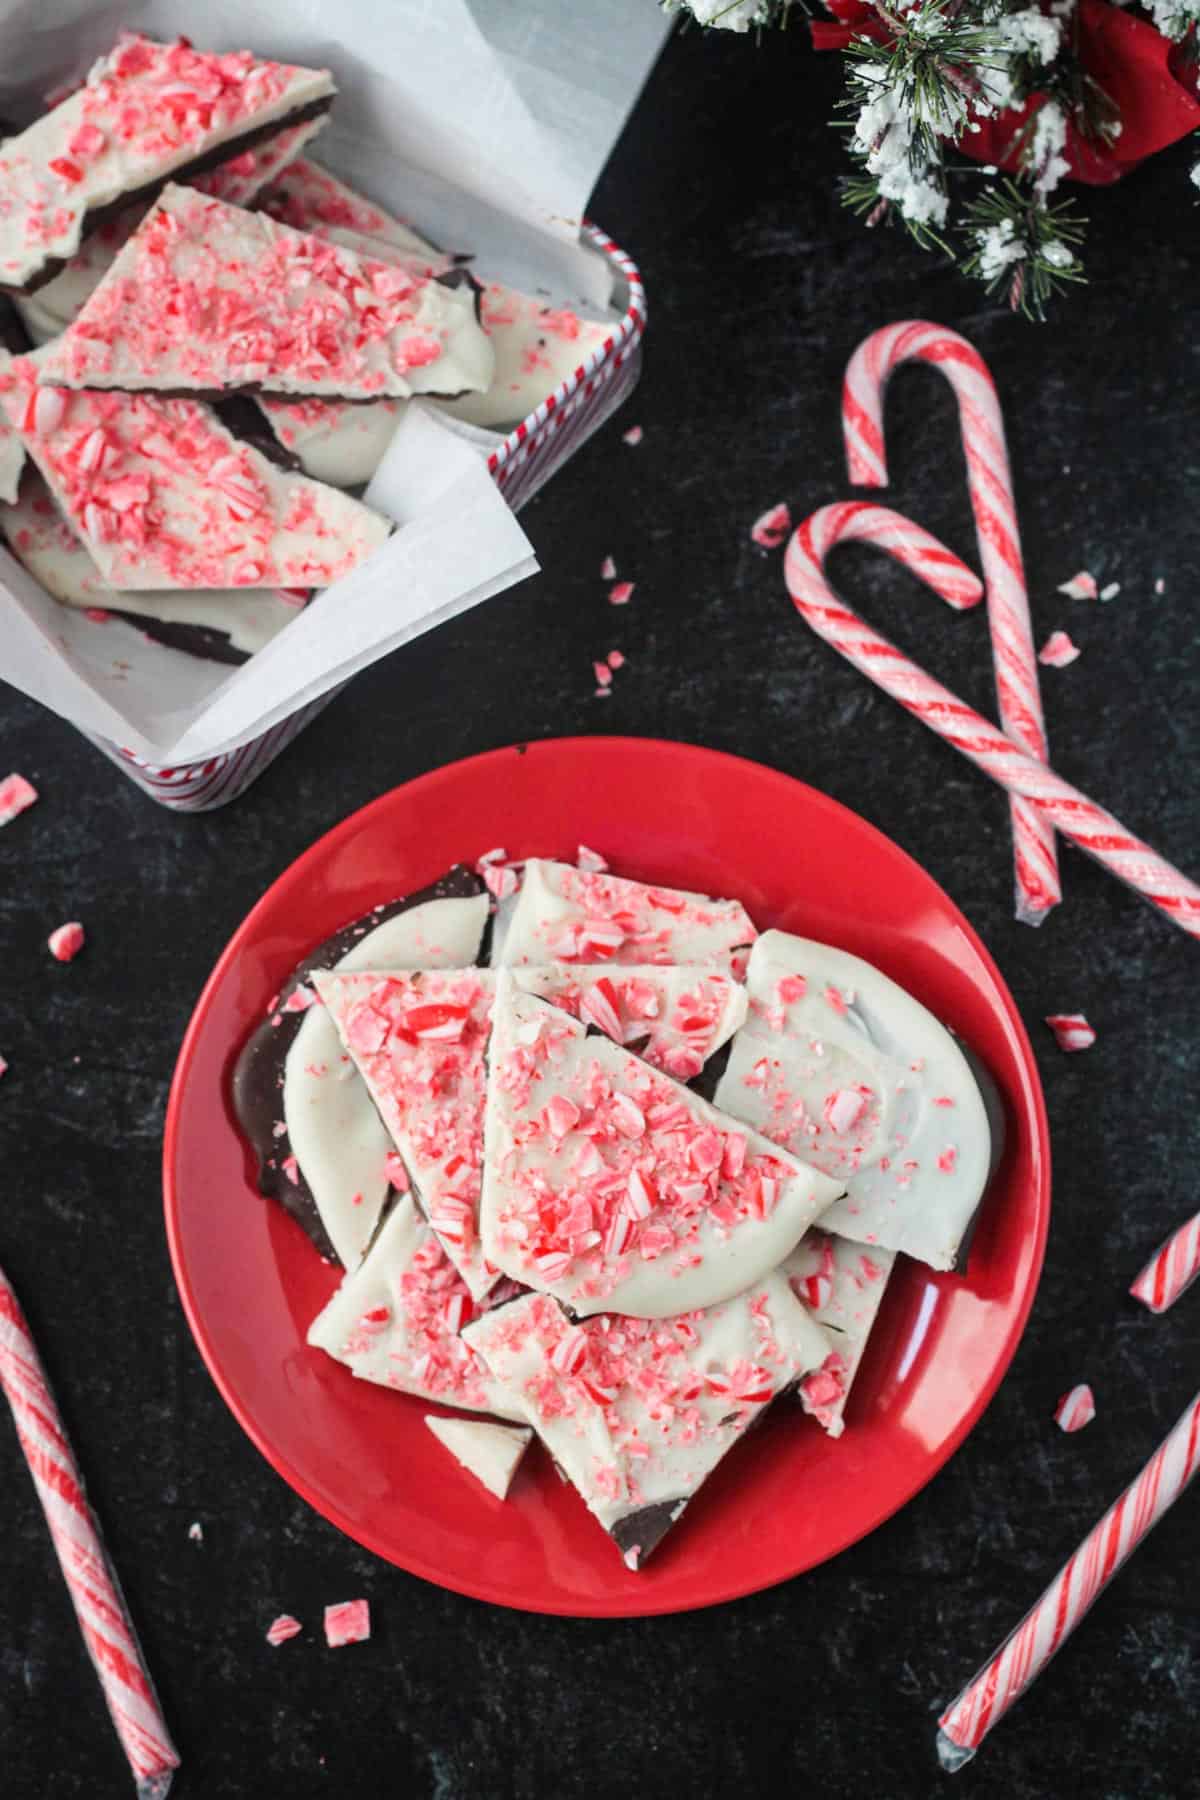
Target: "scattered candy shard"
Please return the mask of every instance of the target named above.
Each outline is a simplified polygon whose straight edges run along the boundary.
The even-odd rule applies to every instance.
[[[370,1640],[371,1632],[369,1604],[364,1598],[326,1606],[324,1610],[324,1629],[327,1645],[332,1649]]]
[[[1052,633],[1038,653],[1038,661],[1046,665],[1059,668],[1070,665],[1079,657],[1080,651],[1065,631],[1058,630]]]
[[[746,1019],[746,988],[727,974],[696,966],[630,966],[554,964],[544,968],[524,967],[513,970],[515,983],[524,991],[541,997],[638,1054],[653,1067],[682,1082],[693,1080]]]
[[[1066,1052],[1079,1052],[1089,1048],[1096,1042],[1096,1033],[1082,1013],[1047,1015],[1044,1021],[1052,1030],[1059,1048]]]
[[[581,1317],[603,1311],[657,1318],[725,1301],[776,1268],[842,1187],[743,1127],[580,1020],[524,991],[506,970],[498,978],[490,1044],[480,1234],[485,1259],[516,1281],[554,1295]]]
[[[391,522],[337,490],[281,470],[226,430],[209,408],[192,401],[37,387],[37,369],[43,350],[23,359],[0,360],[0,404],[109,587],[134,590],[325,587],[351,571],[385,541]]]
[[[644,435],[643,427],[636,425],[623,432],[622,437],[622,442],[631,447],[635,447],[642,442]]]
[[[66,963],[74,959],[84,947],[85,935],[82,925],[77,922],[68,922],[52,932],[48,940],[48,947],[55,960]]]
[[[0,780],[0,827],[10,824],[19,815],[37,802],[39,795],[37,790],[26,778],[15,772]]]
[[[0,144],[0,286],[31,292],[77,252],[91,215],[120,203],[125,196],[154,194],[167,180],[228,146],[230,159],[240,153],[249,134],[300,123],[299,116],[327,110],[336,88],[329,72],[256,59],[245,50],[213,55],[194,50],[183,39],[167,44],[128,34],[91,71],[85,83],[18,135]]]
[[[1060,1399],[1054,1413],[1055,1421],[1063,1432],[1069,1434],[1079,1431],[1094,1420],[1096,1413],[1093,1392],[1088,1384],[1080,1384],[1073,1388]]]
[[[78,389],[147,390],[193,396],[248,388],[278,394],[361,400],[487,388],[494,366],[493,351],[476,318],[472,292],[395,264],[361,256],[351,249],[178,185],[170,185],[141,224],[73,323],[42,352],[42,382]]]
[[[651,1320],[604,1315],[573,1323],[549,1295],[529,1294],[481,1316],[466,1333],[514,1404],[518,1403],[558,1464],[634,1570],[639,1569],[682,1513],[708,1475],[778,1394],[821,1365],[829,1353],[829,1342],[777,1270],[721,1305]]]
[[[273,1647],[278,1647],[301,1633],[303,1629],[302,1622],[290,1615],[284,1614],[277,1617],[268,1628],[265,1634],[267,1643]]]
[[[622,606],[628,604],[632,597],[634,590],[634,582],[623,580],[615,583],[610,589],[608,595],[608,602],[615,606]]]
[[[993,1167],[993,1144],[983,1097],[964,1053],[944,1026],[911,995],[868,962],[832,947],[772,930],[757,939],[748,972],[749,1017],[734,1039],[726,1069],[716,1092],[716,1103],[834,1179],[847,1190],[822,1219],[822,1228],[867,1245],[903,1251],[939,1269],[955,1268]]]
[[[791,515],[787,503],[779,503],[761,514],[751,528],[750,535],[755,544],[767,549],[776,549],[785,541],[792,529]]]
[[[0,1054],[0,1078],[8,1071],[9,1065],[6,1059]]]
[[[509,965],[542,965],[556,961],[673,964],[705,964],[734,969],[757,932],[740,903],[647,884],[532,857],[526,863],[521,892],[498,948],[493,945],[493,961]]]
[[[1108,602],[1115,598],[1121,591],[1121,583],[1114,581],[1109,583],[1099,591],[1098,599],[1102,602]]]
[[[202,1544],[204,1540],[204,1533],[202,1524],[198,1521],[193,1521],[189,1526],[187,1534],[189,1541],[198,1544]]]
[[[427,1220],[476,1301],[484,1298],[499,1276],[487,1266],[479,1243],[479,1210],[487,1056],[495,977],[489,970],[398,973],[315,972],[312,980],[405,1166]]]
[[[465,1410],[496,1414],[524,1423],[523,1413],[508,1402],[460,1331],[475,1313],[469,1290],[408,1195],[398,1198],[359,1267],[348,1275],[309,1329],[307,1342],[347,1366],[356,1377]]]
[[[0,537],[46,591],[65,604],[103,623],[117,615],[127,624],[144,622],[145,631],[178,649],[229,663],[242,662],[258,651],[294,619],[301,608],[295,595],[259,590],[211,590],[135,593],[114,591],[104,583],[90,555],[53,502],[40,475],[34,469],[26,473],[16,505],[0,508]]]
[[[76,318],[150,208],[144,203],[130,206],[101,224],[84,242],[63,269],[31,296],[17,296],[13,302],[34,344],[40,345],[59,335]],[[259,193],[328,122],[328,113],[287,128],[202,175],[189,175],[186,185],[237,205],[249,206]]]
[[[505,1500],[515,1473],[533,1437],[532,1429],[480,1421],[425,1415],[425,1424],[461,1466],[474,1476],[496,1499]]]
[[[1092,575],[1085,571],[1081,571],[1067,581],[1059,585],[1057,591],[1073,599],[1096,599],[1098,595],[1097,583]]]
[[[601,564],[600,573],[601,579],[612,582],[616,577],[617,569],[613,556],[606,556]]]
[[[895,1252],[833,1236],[817,1227],[809,1231],[781,1266],[796,1296],[807,1306],[833,1346],[823,1366],[802,1379],[797,1389],[801,1403],[831,1437],[841,1437],[847,1400],[881,1306],[895,1262]]]
[[[265,1022],[242,1055],[234,1085],[240,1116],[259,1153],[266,1188],[300,1216],[301,1222],[349,1270],[357,1267],[374,1234],[391,1187],[386,1161],[392,1141],[324,1006],[284,1016],[278,1029]],[[290,988],[320,967],[334,967],[340,971],[464,967],[477,958],[488,918],[488,897],[479,881],[467,870],[456,867],[430,886],[367,916],[315,949],[290,979]],[[303,1186],[297,1189],[278,1180],[278,1157],[289,1149],[296,1158]],[[281,1111],[287,1148],[270,1135]]]

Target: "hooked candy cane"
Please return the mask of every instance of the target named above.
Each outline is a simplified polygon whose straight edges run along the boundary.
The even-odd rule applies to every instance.
[[[1152,1313],[1160,1314],[1168,1310],[1183,1293],[1200,1275],[1200,1212],[1184,1223],[1161,1247],[1132,1284],[1130,1293],[1145,1304]]]
[[[883,429],[884,390],[889,376],[903,361],[919,360],[938,368],[955,390],[981,563],[984,573],[999,716],[1007,735],[1029,754],[1046,762],[1047,744],[1014,495],[1002,415],[994,382],[979,352],[955,331],[924,321],[904,321],[878,330],[860,344],[849,361],[843,383],[842,420],[849,475],[855,486],[887,486],[888,474]],[[1031,799],[1015,792],[1011,798],[1018,919],[1037,926],[1062,898],[1052,824]]]
[[[785,579],[794,605],[810,626],[840,654],[1003,787],[1033,803],[1048,822],[1191,935],[1200,937],[1200,888],[1108,813],[929,675],[837,598],[824,575],[824,559],[835,543],[854,540],[874,543],[913,571],[943,599],[961,609],[978,600],[980,583],[957,557],[931,535],[893,511],[865,502],[844,502],[823,507],[801,525],[790,540],[785,557]]]
[[[946,1771],[955,1772],[971,1760],[987,1735],[1024,1693],[1089,1610],[1106,1585],[1194,1477],[1200,1464],[1200,1398],[1198,1394],[1158,1450],[1085,1539],[1015,1630],[940,1717],[937,1743],[939,1759]]]
[[[138,1645],[136,1635],[84,1493],[81,1477],[22,1310],[4,1273],[0,1269],[0,1384],[11,1407],[18,1436],[37,1491],[88,1652],[97,1672],[114,1725],[132,1769],[140,1800],[165,1800],[179,1759],[172,1743]]]

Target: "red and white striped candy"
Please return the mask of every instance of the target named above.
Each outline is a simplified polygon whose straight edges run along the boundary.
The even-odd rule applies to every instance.
[[[1080,1430],[1093,1421],[1096,1415],[1094,1396],[1089,1384],[1078,1384],[1060,1399],[1054,1413],[1055,1421],[1064,1433],[1071,1434]]]
[[[866,540],[893,555],[951,605],[970,605],[979,592],[979,582],[957,558],[926,531],[892,511],[863,502],[845,502],[822,508],[803,523],[791,539],[785,557],[785,580],[796,608],[818,635],[921,721],[963,753],[998,784],[1030,801],[1057,829],[1191,935],[1200,937],[1200,888],[1119,822],[901,653],[835,595],[825,577],[822,563],[835,543]]]
[[[1021,1623],[940,1717],[937,1745],[941,1765],[952,1773],[971,1759],[989,1732],[1023,1694],[1076,1627],[1113,1576],[1195,1476],[1200,1463],[1200,1398],[1198,1394],[1149,1462],[1089,1534]]]
[[[1038,660],[1043,664],[1057,668],[1065,667],[1077,660],[1081,653],[1078,647],[1064,630],[1055,630],[1047,639],[1038,654]]]
[[[884,389],[889,376],[901,363],[917,359],[940,369],[956,394],[981,564],[984,572],[999,715],[1008,737],[1031,756],[1045,763],[1047,744],[1017,518],[1002,415],[994,382],[980,354],[959,334],[927,321],[905,321],[877,330],[861,344],[850,359],[843,382],[843,429],[850,480],[858,486],[886,487],[888,475],[883,429]],[[1011,802],[1018,918],[1029,924],[1039,924],[1061,898],[1052,820],[1025,795],[1014,790]]]
[[[165,1800],[179,1759],[169,1735],[127,1611],[84,1492],[82,1480],[25,1319],[8,1280],[0,1270],[0,1382],[13,1413],[19,1439],[40,1500],[85,1643],[142,1800]]]
[[[1155,1314],[1161,1314],[1169,1309],[1200,1275],[1200,1212],[1185,1222],[1162,1246],[1132,1284],[1129,1292]]]
[[[591,1024],[618,1043],[622,1042],[623,1033],[616,990],[606,977],[602,977],[583,993],[580,1003],[580,1017],[586,1023]]]
[[[39,796],[35,787],[19,774],[13,773],[0,780],[0,826],[6,825],[38,800]]]
[[[302,1623],[293,1616],[284,1614],[277,1617],[268,1628],[265,1634],[266,1642],[273,1647],[278,1647],[301,1633],[303,1629]]]
[[[369,1640],[371,1633],[369,1603],[362,1598],[327,1606],[324,1610],[324,1629],[327,1644],[331,1649]]]
[[[1044,1021],[1053,1032],[1059,1048],[1065,1052],[1076,1053],[1090,1048],[1096,1042],[1096,1033],[1082,1013],[1070,1014],[1047,1015]]]

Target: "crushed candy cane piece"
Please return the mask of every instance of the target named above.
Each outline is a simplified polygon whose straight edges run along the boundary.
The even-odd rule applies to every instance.
[[[0,1078],[7,1072],[9,1065],[4,1057],[0,1054]]]
[[[324,1610],[324,1627],[327,1644],[333,1648],[369,1640],[371,1633],[369,1605],[365,1598],[327,1606]]]
[[[189,1541],[198,1544],[202,1544],[204,1540],[204,1533],[202,1525],[199,1521],[194,1521],[189,1526],[187,1534]]]
[[[619,650],[614,649],[609,652],[607,656],[607,662],[610,669],[614,671],[618,670],[625,665],[626,659],[623,653]]]
[[[6,825],[39,799],[37,789],[20,774],[12,773],[0,782],[0,826]]]
[[[634,591],[634,582],[624,580],[615,583],[609,590],[608,600],[611,605],[624,605],[629,603]]]
[[[1154,583],[1154,593],[1161,596],[1165,591],[1165,579],[1159,576]]]
[[[644,434],[643,428],[639,425],[630,428],[622,434],[622,440],[627,446],[635,447],[642,442]]]
[[[1096,1039],[1096,1033],[1081,1012],[1076,1014],[1047,1015],[1044,1021],[1053,1032],[1060,1049],[1067,1052],[1082,1051],[1092,1046]]]
[[[1121,591],[1121,583],[1114,581],[1109,583],[1099,591],[1098,599],[1102,602],[1108,602],[1115,598]]]
[[[766,549],[777,549],[791,533],[792,521],[788,506],[781,502],[764,511],[755,521],[749,533],[754,543]]]
[[[611,581],[616,578],[617,568],[613,558],[610,554],[604,558],[600,570],[601,579]]]
[[[317,1003],[317,996],[312,989],[301,983],[295,987],[284,1002],[281,1009],[285,1013],[304,1012]]]
[[[52,932],[48,940],[48,946],[55,959],[60,962],[69,962],[84,948],[85,936],[82,925],[75,920],[61,926]]]
[[[1065,582],[1059,585],[1057,591],[1073,599],[1095,599],[1098,595],[1097,584],[1094,577],[1086,571],[1080,571]]]
[[[1057,630],[1052,633],[1038,653],[1038,660],[1043,664],[1054,667],[1066,667],[1078,658],[1081,653],[1079,648],[1063,630]]]
[[[1096,1415],[1094,1396],[1089,1384],[1079,1384],[1061,1397],[1055,1410],[1054,1419],[1064,1433],[1074,1433],[1091,1423]]]
[[[267,1629],[266,1640],[272,1647],[277,1647],[300,1634],[303,1629],[302,1623],[293,1616],[284,1614],[277,1617]]]
[[[603,874],[609,871],[609,865],[604,857],[584,844],[580,844],[577,848],[576,859],[576,867],[587,873]]]
[[[595,678],[599,687],[608,687],[612,681],[612,672],[607,663],[597,660],[592,665]]]

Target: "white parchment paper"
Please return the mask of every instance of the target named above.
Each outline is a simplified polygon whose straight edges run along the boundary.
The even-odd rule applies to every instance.
[[[40,111],[46,90],[83,74],[123,28],[165,38],[186,34],[202,49],[248,48],[259,54],[333,70],[339,89],[332,122],[314,145],[320,160],[441,245],[472,250],[488,275],[596,313],[611,301],[611,277],[606,263],[577,239],[589,192],[670,26],[652,0],[610,0],[587,6],[507,0],[210,0],[198,13],[194,1],[0,0],[0,113],[21,123]],[[52,600],[0,547],[0,677],[78,725],[158,763],[194,761],[237,747],[378,658],[535,571],[533,550],[484,469],[485,434],[466,433],[413,403],[366,498],[398,523],[394,536],[362,567],[318,596],[270,645],[235,670],[167,650],[118,622],[98,624]]]

